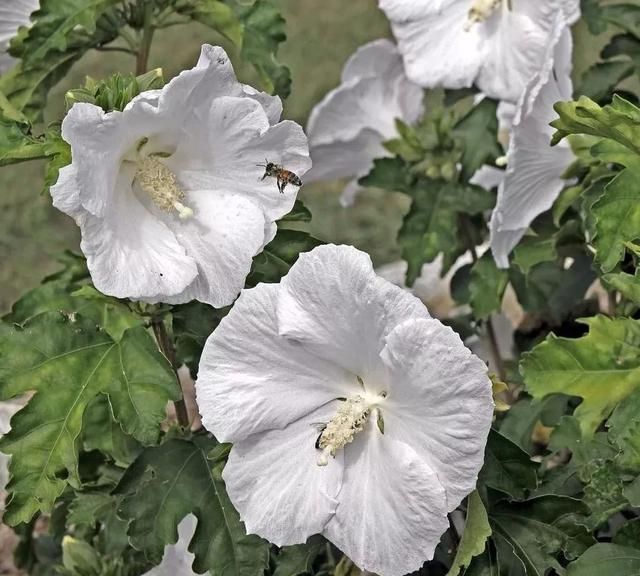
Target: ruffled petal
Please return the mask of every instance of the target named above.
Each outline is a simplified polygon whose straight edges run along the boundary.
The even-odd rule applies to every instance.
[[[473,490],[484,459],[484,450],[493,415],[492,389],[485,364],[465,347],[456,333],[436,320],[408,320],[390,333],[381,356],[388,369],[388,394],[382,409],[385,427],[384,436],[411,446],[436,474],[446,493],[447,512],[455,509],[464,497]]]
[[[566,183],[562,176],[575,157],[567,144],[561,143],[552,149],[550,142],[553,129],[548,125],[556,116],[553,106],[557,101],[570,98],[572,89],[569,74],[571,67],[565,54],[571,51],[570,33],[563,24],[556,34],[556,44],[549,51],[545,65],[540,74],[532,79],[522,96],[513,126],[507,158],[507,168],[503,183],[499,186],[497,203],[491,222],[491,241],[494,257],[501,268],[508,266],[508,254],[517,244],[535,218],[551,207]],[[554,66],[554,54],[558,56],[558,70]]]
[[[196,262],[187,254],[170,229],[136,199],[131,190],[132,172],[124,170],[115,186],[116,191],[102,218],[85,211],[76,216],[82,235],[81,248],[87,259],[87,264],[95,287],[105,294],[122,298],[143,299],[150,302],[164,301],[164,296],[181,293],[195,278],[197,273]]]
[[[354,54],[349,57],[342,71],[341,78],[342,83],[346,83],[352,80],[364,78],[374,78],[385,74],[394,70],[400,62],[400,57],[396,46],[390,41],[386,39],[379,39],[359,47]]]
[[[305,179],[308,182],[365,176],[373,166],[374,159],[387,157],[391,154],[384,148],[379,132],[367,128],[362,130],[357,136],[348,141],[335,140],[331,143],[316,145],[312,145],[311,150],[313,165]]]
[[[471,87],[485,58],[481,48],[481,42],[477,25],[466,31],[470,4],[468,0],[379,0],[379,5],[391,22],[392,31],[398,43],[399,49],[403,56],[407,75],[414,82],[425,87],[445,86],[449,88]]]
[[[237,97],[247,97],[258,101],[273,122],[277,122],[282,111],[282,104],[279,97],[255,90],[251,87],[238,82],[231,61],[223,48],[204,44],[201,49],[199,60],[194,68],[182,72],[168,83],[163,89],[159,104],[160,110],[164,112],[172,112],[180,117],[188,118],[192,110],[208,105],[213,99],[226,96]]]
[[[294,204],[298,188],[291,183],[286,186],[284,193],[279,193],[275,177],[263,178],[265,161],[277,163],[301,177],[311,166],[306,137],[300,126],[290,120],[271,126],[266,113],[260,104],[253,99],[232,97],[220,97],[215,100],[207,110],[195,109],[186,121],[182,138],[177,145],[176,152],[167,160],[167,164],[177,175],[181,186],[187,190],[233,191],[237,194],[242,195],[261,206],[267,219],[276,220],[290,211]]]
[[[323,534],[362,569],[386,576],[401,576],[419,569],[426,560],[432,559],[435,548],[448,526],[447,511],[444,490],[433,470],[410,446],[379,433],[376,424],[370,421],[365,431],[359,434],[353,443],[345,448],[343,485],[338,497],[340,505]]]
[[[503,182],[505,175],[505,171],[488,165],[484,165],[476,171],[470,179],[469,183],[479,186],[489,191],[499,186]]]
[[[183,221],[171,216],[164,220],[173,231],[179,243],[197,264],[198,274],[196,278],[180,295],[168,298],[164,301],[171,303],[181,303],[193,300],[208,303],[217,308],[231,304],[243,288],[246,278],[250,271],[253,257],[262,250],[265,244],[265,220],[263,211],[257,204],[237,194],[206,190],[190,191],[185,202],[194,212],[194,216]]]
[[[343,473],[343,454],[339,453],[324,466],[317,466],[319,451],[314,447],[320,432],[316,424],[326,422],[335,414],[335,402],[311,413],[282,429],[254,435],[235,443],[231,452],[223,474],[229,496],[246,527],[248,533],[256,533],[278,546],[304,543],[309,536],[321,532],[336,511]]]
[[[334,364],[312,355],[299,343],[280,336],[277,329],[276,306],[281,286],[262,283],[255,288],[243,291],[230,312],[206,342],[200,363],[196,389],[203,425],[221,441],[240,441],[255,433],[282,428],[336,398],[349,396],[357,384],[356,380]]]
[[[281,282],[282,289],[278,301],[278,317],[279,333],[283,336],[297,340],[308,349],[367,381],[367,377],[376,373],[380,365],[379,352],[383,349],[385,336],[398,324],[409,318],[428,318],[429,314],[423,304],[411,294],[376,276],[369,256],[349,246],[323,245],[301,256]]]

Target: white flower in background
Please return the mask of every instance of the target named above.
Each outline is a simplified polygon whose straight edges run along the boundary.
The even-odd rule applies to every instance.
[[[480,90],[492,98],[516,102],[530,79],[540,69],[556,16],[560,13],[570,25],[580,17],[579,0],[379,0],[379,5],[389,19],[410,79],[424,87],[442,86],[449,88],[469,87],[475,83]]]
[[[412,295],[375,275],[369,256],[351,247],[326,245],[302,255],[279,284],[261,284],[242,293],[232,310],[206,342],[199,369],[196,391],[204,426],[221,441],[234,443],[223,475],[230,497],[250,533],[256,533],[278,545],[302,543],[312,534],[322,533],[361,568],[385,576],[400,576],[418,569],[432,554],[447,525],[447,516],[475,486],[493,413],[492,393],[485,364],[464,347],[457,334],[430,316],[421,302]]]
[[[182,519],[178,526],[178,541],[174,544],[165,546],[163,558],[160,564],[144,574],[143,576],[196,576],[196,574],[192,569],[192,565],[195,557],[193,553],[189,552],[188,547],[196,529],[197,519],[193,514],[189,514]],[[210,573],[206,571],[205,576]]]
[[[265,173],[264,161],[278,163],[301,177],[310,167],[306,137],[299,125],[290,121],[279,122],[282,109],[280,100],[238,83],[225,50],[204,44],[197,66],[178,75],[161,90],[145,92],[131,101],[124,110],[106,113],[99,107],[84,103],[74,104],[62,123],[62,135],[72,149],[72,164],[64,168],[51,192],[55,206],[74,217],[82,231],[82,246],[95,287],[109,296],[175,303],[196,299],[219,307],[231,303],[242,288],[252,260],[275,235],[275,221],[292,209],[298,189],[291,184],[280,194],[275,178],[261,179]]]
[[[307,130],[313,166],[306,177],[306,181],[333,180],[344,178],[354,178],[343,194],[343,204],[351,204],[358,190],[357,179],[367,174],[373,166],[374,159],[391,156],[382,143],[398,136],[394,120],[399,119],[409,124],[418,120],[423,111],[423,90],[408,80],[405,74],[401,58],[395,45],[387,40],[377,40],[361,47],[348,60],[343,70],[340,86],[328,93],[322,101],[313,108],[309,119]]]
[[[39,6],[39,0],[3,0],[0,4],[0,73],[3,73],[13,65],[14,59],[7,53],[11,39],[17,35],[18,29],[22,26],[27,26],[30,22],[30,16]]]
[[[12,417],[23,405],[21,402],[3,401],[0,404],[0,437],[6,434],[10,431],[10,421]],[[4,490],[9,477],[8,468],[9,458],[10,457],[0,452],[0,492]],[[2,502],[0,502],[0,510],[2,507]]]
[[[550,208],[567,183],[562,176],[573,161],[574,156],[567,142],[563,141],[554,147],[549,146],[554,129],[548,124],[558,116],[552,107],[556,102],[571,99],[573,90],[570,77],[571,69],[572,42],[570,30],[566,26],[559,25],[542,70],[530,81],[519,103],[511,133],[507,159],[507,168],[503,180],[498,189],[497,203],[491,219],[491,245],[494,258],[500,268],[509,268],[508,256],[524,235],[535,218]]]

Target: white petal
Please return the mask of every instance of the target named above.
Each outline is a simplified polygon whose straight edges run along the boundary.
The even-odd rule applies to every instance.
[[[305,179],[308,182],[365,176],[372,169],[374,159],[387,157],[391,154],[383,147],[381,135],[373,130],[367,128],[362,130],[357,136],[350,140],[346,141],[335,140],[330,143],[311,146],[311,156],[313,163],[312,167]]]
[[[0,73],[2,73],[12,66],[14,59],[9,56],[6,52],[8,50],[11,39],[16,36],[19,28],[30,24],[30,16],[39,6],[39,0],[6,0],[0,4]]]
[[[0,404],[0,438],[5,434],[11,430],[10,421],[13,415],[22,407],[22,402],[2,401]],[[0,492],[3,491],[9,478],[8,466],[10,457],[0,452]],[[0,504],[0,512],[2,509],[2,504]]]
[[[534,21],[520,12],[503,9],[502,14],[496,14],[480,27],[486,52],[486,58],[477,80],[478,87],[486,94],[493,98],[517,102],[530,79],[539,69],[543,61],[549,38],[550,24]]]
[[[81,248],[86,257],[93,282],[97,289],[108,295],[124,298],[143,299],[151,302],[164,301],[165,296],[179,293],[194,280],[197,270],[195,261],[189,257],[172,232],[163,222],[145,208],[134,196],[131,189],[132,174],[123,171],[116,185],[112,200],[107,206],[103,217],[97,217],[87,211],[76,217],[82,233]]]
[[[414,82],[425,87],[445,86],[449,88],[457,88],[468,87],[472,85],[484,60],[477,26],[473,26],[470,30],[465,30],[470,4],[469,0],[379,0],[379,5],[391,22],[392,30],[404,59],[407,75]]]
[[[492,254],[498,268],[505,269],[509,269],[509,255],[519,242],[526,232],[528,228],[524,228],[509,230],[500,230],[500,226],[499,222],[500,216],[498,212],[494,209],[490,223],[490,243]]]
[[[96,216],[101,216],[107,208],[112,196],[120,170],[121,161],[130,144],[123,138],[124,132],[122,118],[123,112],[115,111],[107,114],[100,107],[86,103],[75,103],[62,121],[62,138],[71,145],[72,162],[75,168],[79,194],[82,206]]]
[[[50,193],[52,197],[53,206],[75,219],[78,215],[84,212],[80,202],[80,192],[78,184],[76,165],[70,164],[60,169],[56,184],[50,187]]]
[[[464,346],[456,333],[435,319],[406,321],[390,333],[382,357],[389,370],[388,393],[382,411],[385,427],[385,436],[408,444],[434,470],[446,492],[447,511],[455,509],[464,497],[474,489],[479,471],[483,464],[484,450],[493,415],[492,389],[485,364]]]
[[[310,535],[322,532],[337,508],[343,473],[342,451],[325,466],[318,466],[317,462],[320,451],[314,447],[320,433],[316,424],[329,421],[335,414],[336,401],[290,424],[286,428],[257,434],[235,443],[223,472],[223,476],[229,496],[245,525],[248,533],[255,533],[279,546],[304,543]]]
[[[263,180],[265,160],[279,164],[302,177],[310,166],[306,137],[299,125],[288,120],[272,126],[262,106],[251,98],[221,97],[214,100],[208,109],[195,109],[186,121],[183,136],[177,146],[176,153],[167,160],[167,165],[177,174],[181,186],[187,190],[208,190],[229,191],[243,195],[263,208],[267,219],[276,220],[290,211],[297,195],[297,187],[292,184],[287,185],[283,194],[278,191],[276,179],[271,176]]]
[[[358,435],[353,443],[345,448],[345,470],[336,513],[323,534],[346,554],[359,568],[384,576],[402,576],[420,568],[425,561],[432,559],[435,548],[448,525],[446,504],[444,491],[435,473],[412,448],[385,435],[380,434],[375,423],[369,422],[366,430]]]
[[[352,205],[362,188],[358,183],[358,179],[356,178],[347,183],[341,195],[340,200],[340,204],[344,207],[348,207]]]
[[[423,90],[408,80],[404,73],[401,59],[395,46],[387,40],[378,40],[361,47],[350,59],[345,66],[341,85],[327,94],[323,100],[313,109],[308,122],[308,130],[311,153],[314,165],[307,179],[312,181],[365,175],[370,169],[375,158],[389,156],[381,143],[397,136],[395,120],[399,119],[411,124],[419,118],[423,110]]]
[[[484,165],[475,172],[469,181],[469,183],[482,187],[489,191],[499,186],[504,181],[505,171],[488,165]]]
[[[263,211],[257,204],[237,194],[208,190],[189,191],[185,204],[195,213],[192,217],[183,220],[170,216],[164,220],[173,231],[179,243],[197,264],[198,274],[194,281],[180,295],[165,299],[171,303],[180,303],[195,300],[208,303],[217,308],[231,304],[241,291],[251,268],[253,258],[265,245],[265,220]]]
[[[300,344],[277,335],[276,305],[281,286],[261,284],[255,288],[243,291],[230,312],[206,342],[200,363],[196,389],[203,425],[221,441],[239,441],[254,433],[284,427],[333,399],[351,395],[355,380],[338,367],[311,354]]]
[[[163,558],[160,564],[144,574],[143,576],[196,576],[192,569],[192,565],[195,557],[188,549],[189,544],[196,530],[197,520],[193,514],[189,514],[182,519],[178,526],[178,541],[174,544],[169,544],[165,546]]]
[[[384,337],[399,323],[410,318],[429,318],[428,312],[419,300],[407,292],[376,276],[369,256],[349,246],[323,245],[301,256],[281,282],[282,288],[278,302],[278,321],[280,335],[298,340],[307,348],[361,377],[366,381],[367,377],[378,370],[380,363],[378,354],[384,346]]]
[[[349,57],[343,69],[341,77],[342,84],[351,80],[363,78],[374,78],[393,71],[393,69],[400,63],[400,56],[396,46],[390,41],[386,39],[379,39],[359,47],[355,53]]]

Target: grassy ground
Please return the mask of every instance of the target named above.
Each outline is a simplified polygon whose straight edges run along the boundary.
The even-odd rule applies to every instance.
[[[349,2],[342,0],[279,0],[287,21],[288,39],[281,49],[280,58],[291,67],[293,78],[293,91],[285,106],[285,116],[304,124],[311,108],[326,92],[338,83],[341,68],[348,56],[361,44],[389,34],[387,22],[377,8],[377,0],[360,0]],[[5,311],[18,296],[56,268],[55,255],[66,248],[78,249],[78,231],[72,221],[51,207],[49,198],[39,192],[42,186],[41,167],[33,164],[0,169],[0,312]],[[321,184],[303,189],[302,198],[314,214],[313,232],[325,240],[350,243],[368,250],[378,264],[398,256],[393,240],[403,212],[403,202],[391,195],[367,191],[351,209],[343,210],[338,203],[341,186]],[[223,43],[220,38],[198,24],[165,30],[156,39],[150,61],[150,67],[162,67],[167,78],[194,64],[202,42]],[[48,120],[60,119],[64,112],[63,95],[68,88],[82,84],[84,76],[102,77],[116,71],[133,71],[133,61],[117,53],[90,53],[77,64],[68,78],[52,92],[46,114]],[[596,49],[581,29],[576,53],[579,70]],[[254,78],[250,69],[238,68],[239,76],[250,83]]]

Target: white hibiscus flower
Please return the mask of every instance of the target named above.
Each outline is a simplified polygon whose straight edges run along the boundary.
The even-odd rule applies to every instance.
[[[481,91],[492,98],[516,102],[533,74],[540,68],[549,40],[555,17],[560,13],[570,25],[580,17],[579,0],[379,0],[379,5],[389,18],[410,79],[424,87],[443,86],[449,88],[468,87],[475,83]]]
[[[399,119],[410,124],[418,120],[423,111],[423,90],[408,80],[405,74],[401,58],[395,45],[387,40],[377,40],[361,47],[347,62],[343,70],[340,86],[328,93],[325,97],[311,112],[307,128],[313,167],[306,177],[306,181],[333,180],[343,178],[354,178],[347,187],[342,200],[344,204],[351,204],[358,190],[357,179],[367,174],[373,166],[374,159],[391,155],[383,146],[383,142],[398,137],[395,120]]]
[[[571,99],[573,90],[570,77],[571,69],[572,41],[569,29],[559,24],[542,70],[531,79],[519,103],[511,133],[507,159],[507,168],[503,180],[498,189],[497,203],[491,219],[491,245],[494,258],[499,267],[506,269],[509,265],[508,256],[524,235],[529,226],[537,216],[549,209],[567,183],[562,176],[575,158],[568,143],[564,141],[552,148],[550,142],[554,129],[548,124],[558,116],[552,107],[556,102]]]
[[[174,544],[165,546],[163,558],[160,564],[144,574],[143,576],[197,576],[192,567],[195,556],[188,549],[189,544],[196,530],[197,520],[193,514],[189,514],[182,519],[178,526],[178,541]],[[206,571],[205,576],[210,574]]]
[[[231,303],[239,292],[250,269],[252,259],[273,237],[277,228],[274,222],[292,209],[298,188],[290,183],[281,194],[274,177],[265,177],[265,163],[273,162],[301,176],[310,168],[306,136],[295,122],[279,120],[282,108],[279,98],[268,96],[238,82],[226,53],[221,48],[204,45],[197,66],[178,75],[161,90],[145,92],[130,102],[124,110],[106,113],[99,107],[84,103],[74,104],[64,120],[61,133],[72,149],[72,164],[64,168],[51,192],[55,206],[74,217],[82,231],[82,246],[95,287],[109,295],[151,301],[177,303],[196,299],[218,307]]]
[[[20,402],[8,401],[0,402],[0,438],[11,430],[10,424],[11,417],[24,405]],[[10,457],[0,452],[0,492],[4,490],[9,477],[8,467],[9,459]],[[2,508],[2,504],[0,501],[0,509]]]
[[[0,5],[0,73],[3,73],[13,65],[14,59],[7,52],[12,38],[16,36],[19,28],[28,25],[30,21],[30,16],[39,6],[39,0],[4,0]]]
[[[231,499],[250,533],[256,533],[278,545],[301,543],[314,533],[322,533],[363,569],[385,576],[400,576],[419,568],[432,554],[447,525],[447,516],[475,486],[494,409],[486,365],[467,350],[453,331],[431,317],[417,298],[375,275],[369,256],[351,247],[327,245],[302,255],[279,284],[261,284],[242,293],[231,311],[206,343],[200,365],[196,391],[204,426],[220,440],[234,443],[223,475]]]

